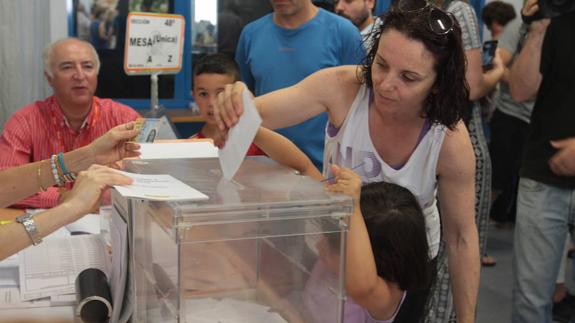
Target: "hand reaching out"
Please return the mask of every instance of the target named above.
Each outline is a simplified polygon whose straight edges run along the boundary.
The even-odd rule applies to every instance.
[[[238,122],[239,118],[243,113],[244,111],[242,95],[243,91],[249,91],[244,83],[238,81],[232,84],[228,84],[223,91],[218,94],[217,102],[214,106],[213,113],[218,127],[222,132],[234,126]]]
[[[103,192],[108,188],[114,185],[127,185],[132,183],[132,179],[123,175],[112,169],[104,166],[94,165],[87,170],[79,173],[72,190],[67,195],[66,200],[64,203],[70,206],[75,212],[79,216],[86,214],[94,210],[94,209],[100,200]]]
[[[87,147],[96,164],[104,165],[108,165],[125,158],[136,157],[140,156],[140,144],[128,141],[139,133],[139,130],[134,129],[135,122],[130,122],[125,124],[119,125],[113,128],[103,135],[95,140],[89,145]]]
[[[334,179],[334,183],[325,185],[327,190],[333,192],[342,193],[352,197],[355,203],[359,203],[360,199],[362,182],[360,176],[352,170],[348,168],[342,168],[335,165],[331,166]]]

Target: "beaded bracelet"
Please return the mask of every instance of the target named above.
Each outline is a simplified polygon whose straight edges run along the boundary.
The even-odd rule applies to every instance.
[[[58,163],[62,171],[62,175],[65,175],[71,173],[66,169],[63,158],[63,153],[61,152],[57,154]]]
[[[63,177],[64,174],[57,159],[57,155],[56,154],[56,158],[55,160],[57,172],[61,182],[64,184]]]
[[[64,184],[74,182],[76,179],[76,175],[66,169],[63,158],[63,153],[59,153],[57,156],[57,160],[58,162],[56,165],[57,171],[59,175],[60,182],[63,184],[59,186],[63,186]]]
[[[52,155],[50,159],[50,163],[51,169],[54,179],[55,182],[57,186],[62,186],[63,184],[58,173],[58,169],[57,162],[56,163],[57,156],[56,155]]]

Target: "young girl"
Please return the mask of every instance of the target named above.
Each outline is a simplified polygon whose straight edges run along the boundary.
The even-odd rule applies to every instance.
[[[332,166],[335,182],[326,186],[327,190],[346,194],[354,198],[354,212],[351,217],[347,239],[345,280],[348,299],[344,305],[343,323],[357,323],[420,322],[424,316],[426,297],[420,298],[419,294],[425,294],[431,283],[433,272],[433,265],[429,258],[424,215],[414,195],[407,189],[395,184],[384,182],[376,182],[361,186],[361,178],[350,169]],[[324,286],[332,285],[338,271],[339,253],[327,236],[317,243],[319,258],[313,268],[303,294],[303,302],[308,309],[313,323],[330,323],[336,320],[329,316],[317,309],[333,306],[333,296]]]
[[[354,198],[354,212],[350,221],[346,254],[346,285],[347,293],[355,303],[361,306],[362,310],[355,313],[346,313],[346,323],[381,322],[418,322],[423,316],[423,307],[413,303],[406,297],[407,291],[416,293],[428,289],[431,281],[433,267],[429,258],[424,215],[414,195],[407,189],[395,184],[383,182],[374,182],[361,187],[361,178],[350,169],[331,166],[335,179],[335,183],[326,185],[329,191],[347,194]]]

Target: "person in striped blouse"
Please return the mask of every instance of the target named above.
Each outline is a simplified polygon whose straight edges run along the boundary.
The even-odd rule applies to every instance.
[[[66,201],[53,208],[36,214],[31,221],[33,229],[23,223],[3,215],[0,221],[0,261],[5,258],[33,244],[37,245],[46,236],[63,226],[73,222],[93,210],[98,205],[103,193],[111,186],[131,184],[132,180],[117,171],[99,164],[108,164],[126,158],[138,157],[140,145],[134,142],[126,141],[138,134],[139,130],[134,127],[134,122],[118,125],[90,144],[62,155],[61,160],[63,167],[70,171],[75,179],[75,184]],[[51,160],[44,160],[26,164],[0,171],[0,207],[5,207],[25,197],[52,186],[59,180],[53,174]],[[28,230],[34,231],[33,236]]]

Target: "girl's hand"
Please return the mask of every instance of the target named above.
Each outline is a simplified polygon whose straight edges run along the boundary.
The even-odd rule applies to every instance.
[[[359,203],[361,192],[361,188],[362,184],[360,176],[352,170],[348,168],[341,168],[335,165],[331,165],[334,179],[334,183],[325,185],[327,190],[333,192],[342,193],[352,197],[356,203]]]

